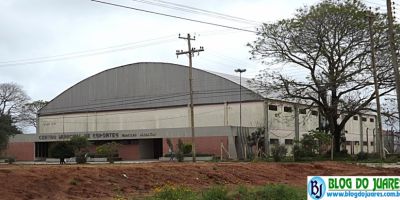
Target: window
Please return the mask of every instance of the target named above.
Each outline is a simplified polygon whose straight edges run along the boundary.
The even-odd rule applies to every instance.
[[[374,122],[374,118],[370,118],[370,122]]]
[[[292,107],[286,107],[285,105],[284,110],[284,112],[292,112]]]
[[[362,116],[362,121],[365,122],[367,121],[367,118],[363,117]]]
[[[374,142],[370,142],[370,145],[373,146],[374,146]]]
[[[299,109],[299,113],[302,114],[306,114],[306,109]]]
[[[269,106],[269,110],[276,111],[277,111],[277,106],[275,105],[269,105],[268,108]]]
[[[358,116],[353,116],[353,120],[358,120]]]
[[[369,145],[368,144],[368,142],[364,141],[363,144],[365,146]]]
[[[270,139],[270,144],[279,144],[279,139]]]
[[[293,143],[293,139],[285,139],[285,145],[292,145]]]
[[[355,146],[356,145],[359,145],[359,141],[354,141]]]
[[[318,111],[312,110],[311,113],[312,115],[317,116],[318,115]]]

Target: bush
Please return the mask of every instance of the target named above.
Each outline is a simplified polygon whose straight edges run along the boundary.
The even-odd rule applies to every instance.
[[[356,157],[358,161],[363,160],[367,160],[368,158],[368,153],[362,152],[361,152],[357,154]]]
[[[227,191],[224,187],[220,186],[216,186],[209,189],[204,192],[203,192],[202,196],[202,200],[227,200],[229,199],[227,195]]]
[[[394,155],[388,155],[390,156],[386,157],[385,162],[390,163],[397,163],[398,161],[398,156]]]
[[[257,199],[257,195],[255,191],[251,191],[251,190],[244,186],[239,186],[238,190],[237,188],[237,193],[238,194],[234,195],[234,199],[247,200],[252,200]]]
[[[178,150],[175,155],[178,161],[179,162],[183,162],[184,160],[184,156],[183,152],[184,148],[184,144],[182,140],[180,139],[178,139],[178,145],[177,143],[178,149]]]
[[[85,164],[87,161],[87,156],[86,158],[85,154],[77,154],[75,155],[76,157],[76,163],[79,164]]]
[[[107,143],[97,147],[96,149],[96,153],[103,155],[106,155],[108,163],[114,163],[115,158],[118,158],[118,148],[119,144],[115,142],[110,142],[112,143]]]
[[[182,152],[183,150],[183,154],[190,154],[192,151],[192,144],[184,144],[183,147]]]
[[[66,142],[58,142],[51,144],[49,149],[49,153],[51,157],[58,158],[67,158],[72,157],[74,156],[74,152],[73,147]]]
[[[7,162],[8,164],[12,164],[17,160],[13,157],[9,157],[4,161]]]
[[[285,156],[287,152],[287,147],[286,149],[285,145],[276,145],[271,149],[273,150],[271,150],[274,161],[278,162],[282,160]]]
[[[151,199],[160,200],[197,200],[199,199],[197,194],[189,189],[190,188],[182,187],[169,186],[165,186],[159,189],[156,189],[156,192],[153,198]]]
[[[277,184],[279,185],[277,185],[271,184],[273,185],[268,185],[263,188],[260,195],[261,199],[276,200],[295,200],[306,199],[306,195],[301,192],[289,186]]]

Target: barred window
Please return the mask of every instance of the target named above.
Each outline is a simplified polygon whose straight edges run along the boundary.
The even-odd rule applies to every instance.
[[[292,112],[292,107],[288,107],[284,106],[284,112]]]
[[[318,115],[318,111],[312,110],[311,113],[312,115],[317,116]]]
[[[269,105],[268,108],[269,106],[269,110],[276,111],[277,111],[277,106],[275,105]]]
[[[279,139],[270,139],[270,144],[279,144]]]
[[[288,145],[292,145],[293,143],[293,139],[285,139],[285,144]]]

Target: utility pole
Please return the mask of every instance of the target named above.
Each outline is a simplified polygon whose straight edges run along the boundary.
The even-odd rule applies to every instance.
[[[396,85],[397,103],[399,116],[400,114],[400,85],[399,68],[396,51],[396,49],[394,37],[393,20],[392,9],[392,4],[391,0],[386,0],[387,9],[388,23],[388,32],[390,48],[392,64],[393,64]],[[381,142],[383,147],[382,148],[382,152],[383,150],[384,146],[383,140],[383,136],[381,136],[382,141]],[[399,121],[399,128],[400,126],[400,119]]]
[[[381,111],[380,100],[378,83],[376,66],[375,62],[375,50],[374,39],[373,35],[374,35],[372,26],[373,24],[373,19],[374,17],[372,12],[369,12],[368,16],[369,26],[370,45],[371,51],[371,61],[374,83],[375,95],[377,107],[377,125],[378,125],[377,129],[377,133],[376,133],[380,139],[380,143],[381,143],[379,150],[379,154],[381,159],[382,159],[386,156],[384,154],[383,135],[381,119]],[[359,120],[362,121],[362,119]],[[398,95],[400,94],[399,92]]]
[[[187,34],[187,37],[181,37],[179,33],[179,39],[182,39],[187,40],[188,46],[188,51],[178,50],[176,52],[177,57],[180,55],[184,54],[188,54],[189,60],[189,85],[190,105],[191,125],[192,145],[192,156],[193,162],[196,162],[196,149],[195,140],[194,121],[193,99],[192,72],[192,58],[194,55],[194,53],[198,53],[205,50],[204,49],[201,45],[200,49],[196,49],[191,47],[191,43],[192,39],[194,42],[195,38],[196,37],[191,38],[190,34]]]

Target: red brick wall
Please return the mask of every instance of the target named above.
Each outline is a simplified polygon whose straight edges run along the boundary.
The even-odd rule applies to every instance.
[[[15,157],[17,161],[34,161],[34,158],[35,146],[34,142],[10,142],[8,146],[7,153],[8,156],[13,156]]]
[[[124,145],[120,145],[120,147],[118,149],[119,157],[121,157],[123,161],[124,160],[136,160],[140,159],[139,146],[139,144],[128,144]]]
[[[196,153],[203,153],[219,155],[220,154],[220,150],[221,142],[222,142],[226,150],[228,150],[228,137],[226,136],[211,136],[209,137],[196,137],[195,139],[196,149]],[[163,140],[163,154],[167,154],[168,152],[168,147],[167,140],[165,137]],[[171,140],[174,146],[174,150],[176,151],[178,140],[180,138],[171,138]],[[191,139],[189,138],[182,138],[183,142],[186,143],[191,143]]]

